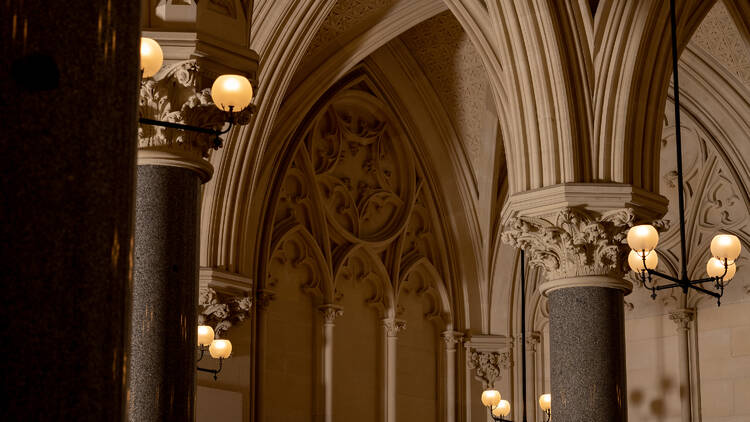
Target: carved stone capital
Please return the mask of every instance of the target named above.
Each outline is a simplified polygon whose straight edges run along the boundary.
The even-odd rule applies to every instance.
[[[406,330],[406,321],[401,319],[391,318],[386,318],[382,320],[382,322],[385,329],[388,337],[396,337],[400,331]]]
[[[494,382],[501,377],[502,371],[508,369],[512,363],[512,355],[511,351],[497,352],[471,350],[467,360],[467,367],[472,370],[475,378],[483,384],[483,388],[488,388],[493,386]]]
[[[142,82],[140,90],[139,111],[140,117],[156,120],[189,125],[209,129],[220,130],[228,121],[229,115],[216,107],[211,99],[209,88],[201,89],[200,69],[196,61],[191,59],[165,66],[155,77]],[[208,151],[215,146],[213,135],[156,126],[140,124],[138,132],[138,163],[184,167],[197,171],[204,181],[210,179],[213,170],[211,166],[204,158],[208,156]],[[235,115],[235,122],[239,124],[248,123],[250,116],[249,108]]]
[[[446,349],[454,350],[457,344],[462,342],[464,335],[462,332],[454,331],[444,331],[441,335],[446,345]]]
[[[251,298],[246,296],[231,296],[220,293],[209,287],[201,287],[199,291],[198,320],[199,325],[208,325],[212,326],[216,337],[221,338],[222,334],[230,329],[233,325],[246,319],[250,314],[252,303]]]
[[[555,214],[547,217],[517,217],[509,220],[502,235],[502,240],[506,243],[526,251],[530,264],[544,269],[548,281],[569,279],[584,276],[598,276],[621,281],[626,270],[628,248],[625,242],[627,231],[634,223],[635,215],[633,210],[626,208],[600,213],[589,211],[582,208],[564,208]]]
[[[276,295],[273,291],[261,289],[257,291],[256,296],[256,305],[259,311],[265,311],[273,300],[274,300]]]
[[[333,324],[336,318],[342,316],[344,312],[342,307],[337,305],[328,304],[318,307],[318,309],[323,315],[325,324]]]
[[[689,329],[690,325],[694,318],[695,314],[695,310],[691,309],[679,309],[669,313],[669,319],[676,323],[677,327],[676,328],[678,332],[686,331]]]
[[[541,340],[541,333],[537,332],[531,332],[526,334],[526,353],[534,353],[538,344],[540,344]],[[519,334],[515,339],[519,345],[522,344],[523,337]]]

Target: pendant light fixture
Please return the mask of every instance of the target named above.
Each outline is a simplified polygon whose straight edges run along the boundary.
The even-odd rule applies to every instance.
[[[687,263],[683,173],[679,97],[678,67],[675,0],[670,0],[670,11],[674,96],[678,189],[679,222],[681,249],[681,272],[678,278],[654,270],[658,263],[658,256],[655,250],[659,239],[658,231],[651,225],[640,225],[631,227],[627,235],[627,242],[631,249],[628,261],[630,268],[639,275],[643,285],[651,290],[651,297],[655,300],[657,291],[666,289],[681,288],[685,294],[691,289],[716,298],[719,307],[725,286],[736,274],[736,261],[741,251],[741,244],[737,236],[729,234],[718,234],[713,238],[710,248],[712,257],[708,260],[707,267],[708,278],[692,280],[688,277]],[[658,285],[651,279],[653,275],[671,281],[671,283]],[[711,283],[713,291],[703,287],[705,283]]]
[[[521,312],[522,316],[521,321],[522,365],[522,380],[523,422],[527,422],[526,395],[526,346],[525,323],[526,316],[525,303],[526,288],[525,271],[525,252],[521,248],[520,255],[521,281]],[[511,412],[510,403],[506,400],[502,400],[501,395],[498,390],[489,389],[482,392],[481,400],[482,404],[487,407],[493,420],[497,422],[512,422],[505,418]],[[544,415],[544,422],[549,422],[551,419],[551,394],[544,394],[539,397],[539,405]]]

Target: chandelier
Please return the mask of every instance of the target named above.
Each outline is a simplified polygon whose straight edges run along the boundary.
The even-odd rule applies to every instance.
[[[216,107],[228,114],[225,120],[229,123],[226,129],[218,130],[165,121],[151,119],[140,117],[138,123],[150,125],[189,131],[213,135],[213,149],[219,149],[222,145],[221,135],[227,133],[233,126],[235,122],[235,115],[249,106],[252,100],[253,94],[252,86],[249,80],[242,75],[224,74],[216,78],[211,89],[211,97]],[[163,61],[163,52],[158,42],[150,38],[142,37],[140,47],[140,58],[141,78],[149,78],[155,75],[161,68]]]
[[[198,336],[197,345],[200,355],[196,362],[201,362],[207,349],[212,359],[219,359],[218,369],[212,369],[197,367],[197,370],[213,374],[214,380],[217,380],[218,375],[222,369],[223,360],[230,357],[232,350],[232,345],[229,340],[221,339],[215,339],[214,331],[212,327],[204,325],[200,325],[198,328]]]
[[[521,320],[522,366],[522,389],[523,411],[523,421],[526,422],[526,352],[525,319],[526,314],[525,307],[525,251],[521,249],[520,257],[521,279],[521,312],[522,316]],[[482,392],[481,399],[482,404],[487,407],[493,420],[497,422],[512,422],[504,417],[510,414],[511,408],[510,404],[507,400],[503,400],[499,391],[492,389],[488,389]],[[549,422],[551,419],[551,394],[544,394],[539,397],[539,405],[544,415],[544,422]]]
[[[660,236],[653,225],[640,225],[630,228],[627,234],[627,242],[631,250],[628,259],[629,267],[639,275],[643,285],[651,290],[651,297],[655,300],[657,291],[666,289],[681,288],[685,294],[691,289],[716,298],[719,307],[725,286],[736,274],[736,261],[741,251],[741,244],[737,236],[729,234],[718,234],[711,241],[710,248],[712,257],[708,260],[706,268],[708,277],[692,281],[688,276],[686,242],[681,133],[680,128],[678,66],[676,31],[675,0],[670,0],[672,56],[674,87],[674,98],[676,137],[679,219],[681,255],[681,272],[679,277],[673,277],[655,270],[658,263],[658,256],[655,250]],[[671,283],[658,285],[652,280],[652,275],[671,281]],[[705,288],[703,283],[711,283],[712,290]]]

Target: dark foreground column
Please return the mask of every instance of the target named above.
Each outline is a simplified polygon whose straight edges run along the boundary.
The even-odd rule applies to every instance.
[[[571,287],[555,290],[549,293],[550,323],[550,357],[553,419],[561,421],[623,422],[627,420],[623,294],[623,290],[601,287]]]
[[[133,211],[133,191],[139,67],[139,9],[128,2],[93,0],[48,1],[44,0],[13,0],[0,2],[0,234],[3,304],[0,316],[3,328],[2,389],[5,396],[1,420],[48,421],[119,421],[123,418],[125,342],[127,335]]]
[[[133,292],[131,358],[129,380],[129,420],[134,422],[163,421],[190,421],[194,419],[195,378],[195,346],[197,339],[196,319],[198,276],[198,204],[200,180],[197,173],[189,169],[171,166],[139,165],[137,170],[135,252]]]

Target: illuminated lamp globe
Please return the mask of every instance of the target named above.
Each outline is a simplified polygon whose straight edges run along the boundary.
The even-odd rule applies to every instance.
[[[218,108],[224,111],[228,111],[239,112],[246,108],[252,100],[253,94],[252,86],[249,80],[241,75],[226,74],[220,76],[215,80],[211,90],[211,96],[213,101]]]
[[[506,400],[501,400],[499,404],[496,408],[492,410],[492,414],[497,417],[503,417],[507,416],[510,412],[510,403]]]
[[[724,261],[718,259],[713,257],[708,260],[706,270],[709,277],[720,277],[724,274],[723,281],[726,282],[731,281],[736,272],[736,265],[734,262],[730,262],[726,269],[726,273],[724,276],[725,268]]]
[[[145,79],[153,76],[158,72],[162,65],[163,61],[163,53],[161,48],[157,42],[150,38],[142,37],[140,47],[140,67],[142,71],[142,75]]]
[[[540,408],[544,411],[546,411],[550,410],[551,406],[551,395],[549,394],[544,394],[539,397],[539,404]]]
[[[486,390],[482,392],[481,400],[483,405],[487,407],[491,407],[492,408],[497,407],[501,400],[501,394],[496,390]]]
[[[210,346],[214,339],[214,331],[212,327],[204,325],[200,325],[198,328],[198,346]]]
[[[642,257],[644,249],[646,253],[647,253],[655,249],[659,240],[659,236],[657,230],[651,225],[637,225],[629,229],[627,236],[627,242],[631,249],[637,251]]]
[[[713,256],[721,260],[727,259],[731,262],[737,259],[741,251],[741,243],[737,236],[726,234],[721,234],[716,236],[712,239],[710,247],[712,255]]]
[[[646,257],[646,265],[644,268],[643,258],[637,251],[631,250],[628,257],[628,263],[632,271],[636,272],[640,272],[646,269],[655,269],[658,264],[658,256],[656,251],[652,250]]]
[[[223,358],[228,358],[231,354],[232,349],[232,345],[229,340],[219,339],[220,340],[215,340],[210,344],[209,350],[211,357],[216,359]]]

